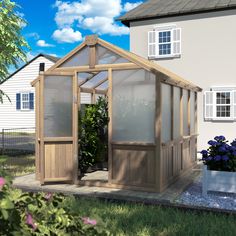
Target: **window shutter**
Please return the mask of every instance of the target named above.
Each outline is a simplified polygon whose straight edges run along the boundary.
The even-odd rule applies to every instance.
[[[156,49],[157,45],[156,36],[156,31],[149,31],[148,34],[148,57],[156,57]]]
[[[214,108],[213,93],[212,91],[205,91],[204,95],[205,111],[205,118],[206,120],[210,120],[214,118]]]
[[[232,101],[233,107],[233,119],[236,120],[236,90],[234,90],[233,92],[232,90],[233,96],[233,103]]]
[[[173,42],[172,40],[173,54],[174,56],[178,56],[181,55],[181,28],[174,28],[172,31],[173,35],[172,38]]]
[[[16,110],[20,110],[21,108],[21,95],[22,94],[18,93],[16,95]]]
[[[30,104],[29,108],[30,106],[30,110],[34,110],[34,93],[30,93],[29,96],[29,106]]]

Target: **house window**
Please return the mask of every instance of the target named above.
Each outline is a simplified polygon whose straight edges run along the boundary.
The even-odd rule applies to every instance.
[[[159,55],[171,55],[171,31],[160,31],[162,32],[158,32],[159,42]]]
[[[176,27],[175,25],[170,25],[172,26],[167,26],[157,27],[152,31],[148,31],[148,56],[150,59],[155,58],[177,57],[181,56],[181,29]]]
[[[216,117],[231,117],[231,93],[229,92],[216,92]]]
[[[17,93],[16,96],[16,110],[26,111],[27,110],[34,110],[34,93],[30,92],[20,92],[22,93]]]
[[[216,89],[214,88],[210,90],[212,91],[206,91],[205,93],[205,97],[204,101],[205,105],[205,112],[204,116],[205,120],[236,120],[236,92],[235,88],[226,88]]]
[[[21,93],[21,109],[24,110],[29,110],[30,105],[29,102],[30,102],[29,99],[29,93]]]

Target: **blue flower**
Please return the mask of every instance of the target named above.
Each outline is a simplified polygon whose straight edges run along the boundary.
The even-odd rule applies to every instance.
[[[236,156],[236,152],[235,150],[232,154],[235,156]]]
[[[220,146],[218,150],[220,151],[218,152],[227,152],[227,150],[225,146]]]
[[[202,150],[200,153],[204,156],[208,155],[208,151],[206,150]]]
[[[232,146],[236,146],[236,138],[231,144]]]
[[[219,142],[225,141],[225,137],[221,135],[222,136],[216,136],[214,139],[217,141],[221,141]]]
[[[228,161],[229,159],[230,158],[226,155],[222,156],[222,158],[223,161]]]
[[[219,161],[223,158],[219,155],[216,155],[214,158],[215,161]]]
[[[231,146],[230,145],[229,150],[233,152],[236,151],[236,146]]]
[[[206,158],[206,161],[211,161],[212,159],[212,157],[210,156]]]
[[[211,140],[207,143],[212,146],[216,146],[218,143],[215,141]]]

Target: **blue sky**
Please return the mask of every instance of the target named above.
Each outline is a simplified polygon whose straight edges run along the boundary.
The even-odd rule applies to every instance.
[[[21,7],[20,11],[24,16],[28,23],[28,25],[23,28],[22,32],[29,44],[32,50],[28,54],[29,59],[41,52],[55,55],[61,57],[80,44],[83,39],[86,35],[96,33],[102,38],[125,49],[129,49],[129,29],[120,23],[115,21],[114,19],[141,3],[141,0],[130,0],[126,1],[122,0],[76,0],[72,1],[60,0],[15,0]]]

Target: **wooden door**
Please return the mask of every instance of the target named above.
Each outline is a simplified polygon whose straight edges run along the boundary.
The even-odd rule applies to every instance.
[[[77,124],[78,116],[77,93],[77,80],[76,76],[66,75],[47,75],[42,76],[40,93],[41,97],[40,111],[40,128],[41,132],[40,143],[40,154],[41,166],[40,164],[41,171],[40,180],[42,184],[48,182],[76,182],[77,178],[78,160],[78,152],[77,148],[78,138],[78,131]]]

